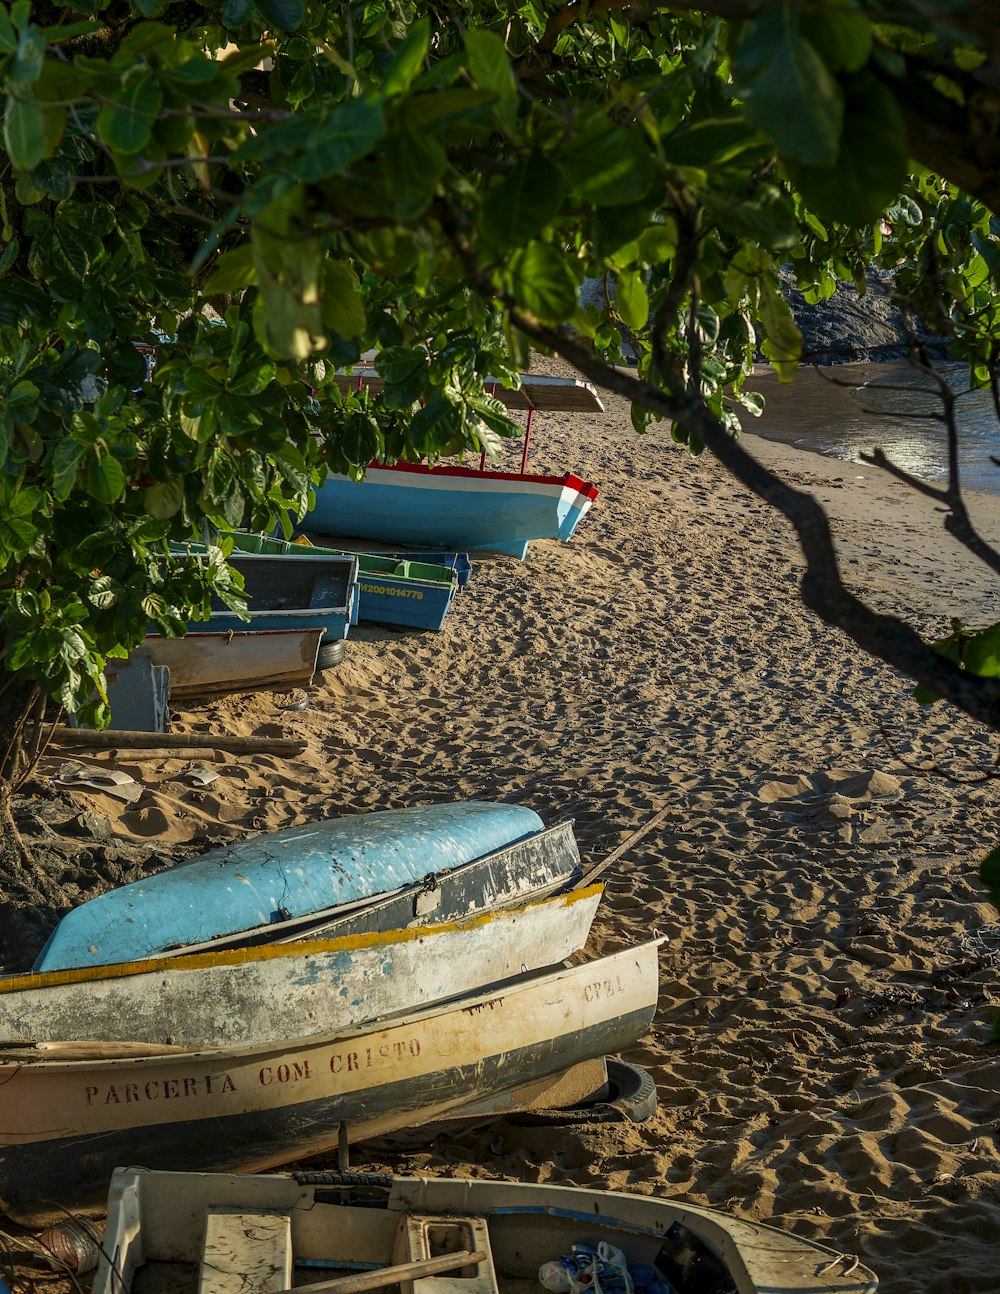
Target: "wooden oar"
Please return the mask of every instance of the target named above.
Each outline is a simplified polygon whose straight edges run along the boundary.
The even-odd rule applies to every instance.
[[[668,804],[656,812],[648,821],[635,831],[610,854],[583,874],[577,888],[582,888],[592,883],[596,878],[613,865],[648,833],[662,821],[673,806]]]
[[[443,1273],[465,1266],[485,1261],[488,1257],[485,1251],[459,1251],[447,1255],[400,1264],[371,1271],[358,1273],[279,1291],[278,1294],[359,1294],[380,1289],[406,1281]]]

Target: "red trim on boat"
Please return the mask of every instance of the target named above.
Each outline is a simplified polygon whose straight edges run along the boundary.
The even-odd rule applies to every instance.
[[[407,472],[423,475],[443,475],[471,479],[521,481],[539,484],[543,483],[572,488],[592,500],[597,497],[598,487],[571,473],[558,477],[526,473],[513,473],[497,471],[484,471],[462,467],[404,463],[388,464],[372,461],[368,468],[381,470]]]

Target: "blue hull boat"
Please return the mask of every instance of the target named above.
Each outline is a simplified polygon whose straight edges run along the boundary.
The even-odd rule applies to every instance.
[[[532,810],[519,805],[472,801],[343,817],[264,834],[205,854],[86,902],[64,916],[33,965],[36,972],[125,962],[271,923],[283,923],[336,905],[365,900],[422,879],[435,872],[454,868],[543,830],[541,819]]]
[[[597,487],[572,474],[556,477],[415,464],[372,465],[361,483],[342,476],[330,476],[317,491],[315,508],[305,518],[306,527],[331,533],[419,547],[496,551],[523,559],[530,540],[555,537],[567,542],[597,495]]]
[[[357,558],[348,554],[322,556],[310,555],[307,548],[287,557],[234,552],[227,563],[243,575],[249,618],[242,617],[214,597],[209,621],[200,623],[207,631],[303,630],[321,626],[326,643],[344,639],[358,618],[359,579]],[[175,546],[177,556],[196,562],[201,558],[200,545]]]
[[[360,553],[348,554],[337,548],[318,545],[304,539],[294,543],[271,536],[232,531],[229,536],[235,544],[234,559],[248,553],[261,555],[299,558],[304,556],[356,558],[358,567],[358,621],[421,629],[439,630],[458,590],[456,570],[441,565],[421,562],[412,557]]]
[[[472,562],[467,552],[439,550],[405,549],[394,549],[380,546],[377,555],[403,561],[414,561],[448,568],[455,573],[459,588],[467,587],[472,575]],[[340,551],[358,553],[357,549],[342,546]]]

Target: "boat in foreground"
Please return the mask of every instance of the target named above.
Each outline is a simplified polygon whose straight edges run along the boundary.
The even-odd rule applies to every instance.
[[[554,537],[567,542],[599,493],[596,486],[571,473],[556,476],[490,471],[461,467],[398,463],[369,465],[363,482],[331,474],[317,491],[315,506],[302,522],[305,527],[334,534],[373,539],[411,546],[493,551],[524,559],[530,540]]]
[[[544,829],[541,819],[531,809],[513,804],[472,801],[341,817],[266,833],[215,849],[136,882],[109,891],[73,909],[62,918],[31,968],[36,972],[126,962],[248,930],[306,918],[337,905],[364,900],[423,880],[429,873],[455,868]]]
[[[364,936],[291,943],[0,978],[0,1041],[64,1042],[94,1040],[198,1047],[237,1045],[251,1039],[264,1044],[387,1018],[460,995],[530,970],[558,963],[584,947],[603,889],[597,885],[514,909],[451,922]]]
[[[282,1042],[199,1049],[131,1043],[43,1043],[0,1047],[0,1088],[3,1092],[3,1117],[0,1121],[0,1208],[18,1219],[51,1212],[52,1201],[73,1208],[98,1202],[114,1167],[137,1162],[164,1169],[253,1171],[440,1118],[632,1045],[648,1028],[656,1008],[658,938],[572,967],[533,972],[451,1001],[358,1028],[320,1032]]]
[[[590,1250],[611,1274],[602,1288],[624,1290],[623,1263],[637,1294],[873,1294],[879,1281],[860,1261],[774,1227],[685,1203],[682,1199],[567,1186],[499,1181],[322,1172],[248,1176],[159,1172],[123,1167],[111,1177],[101,1260],[91,1294],[144,1294],[164,1287],[157,1277],[169,1274],[174,1294],[270,1294],[318,1279],[351,1277],[360,1289],[399,1289],[408,1294],[513,1294],[538,1289],[541,1268],[577,1251],[584,1267]],[[622,1256],[599,1257],[600,1245],[609,1246]]]

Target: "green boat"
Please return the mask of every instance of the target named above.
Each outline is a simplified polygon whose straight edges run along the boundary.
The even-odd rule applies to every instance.
[[[351,553],[358,559],[359,581],[358,621],[434,630],[439,630],[458,589],[458,575],[453,568],[392,556],[364,553]],[[342,556],[347,551],[242,532],[231,533],[237,551],[265,555],[301,555],[305,552],[317,556]]]

